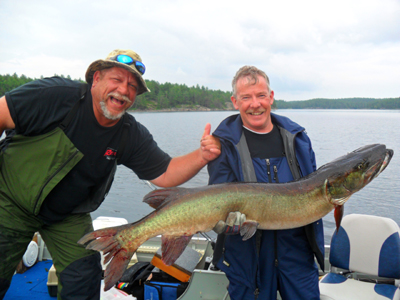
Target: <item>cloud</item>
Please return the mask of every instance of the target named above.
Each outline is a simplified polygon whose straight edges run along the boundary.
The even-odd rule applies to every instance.
[[[269,75],[277,99],[294,100],[322,97],[399,97],[399,91],[396,79],[400,77],[400,22],[398,16],[400,12],[400,2],[393,0],[388,0],[383,4],[378,0],[340,0],[333,2],[311,0],[253,1],[220,0],[186,1],[176,0],[170,1],[118,0],[112,2],[101,0],[90,3],[76,0],[36,1],[20,0],[17,5],[13,0],[2,0],[0,4],[0,16],[3,24],[0,28],[0,69],[2,74],[11,73],[24,74],[31,77],[50,76],[57,74],[69,75],[74,78],[83,78],[87,67],[93,60],[105,57],[111,50],[129,48],[138,52],[142,57],[147,69],[145,77],[156,81],[205,86],[212,89],[230,90],[232,78],[237,70],[245,64],[257,66]]]

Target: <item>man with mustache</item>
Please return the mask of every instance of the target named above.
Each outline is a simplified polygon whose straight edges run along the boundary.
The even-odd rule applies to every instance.
[[[0,144],[0,266],[0,300],[4,297],[14,272],[35,232],[39,231],[52,256],[58,278],[58,299],[99,299],[102,270],[99,253],[87,250],[76,242],[85,234],[93,230],[91,217],[89,213],[97,209],[110,189],[117,165],[122,164],[134,171],[140,179],[149,180],[157,186],[168,187],[180,185],[198,173],[200,169],[220,154],[219,143],[210,136],[210,124],[206,125],[200,148],[184,156],[172,158],[158,147],[147,129],[126,112],[134,103],[136,96],[149,91],[143,78],[145,67],[139,55],[131,50],[115,50],[104,59],[96,60],[87,68],[85,84],[58,77],[47,78],[31,82],[7,93],[0,100],[0,137],[6,129],[7,136]]]
[[[213,134],[221,140],[221,155],[208,164],[209,184],[232,182],[264,182],[269,183],[288,182],[307,175],[316,170],[315,154],[304,128],[285,117],[270,112],[274,99],[274,93],[271,89],[268,77],[265,73],[253,66],[243,66],[236,74],[232,81],[233,93],[231,101],[240,114],[233,115],[223,120]],[[215,229],[219,234],[213,262],[220,269],[225,272],[230,282],[228,289],[231,299],[235,300],[252,299],[277,299],[277,290],[284,300],[301,299],[308,300],[319,299],[318,276],[318,269],[314,261],[314,255],[323,269],[324,257],[324,245],[322,219],[305,227],[283,230],[258,230],[251,239],[243,241],[241,236],[237,234],[246,217],[238,212],[231,212],[225,224],[221,221]]]

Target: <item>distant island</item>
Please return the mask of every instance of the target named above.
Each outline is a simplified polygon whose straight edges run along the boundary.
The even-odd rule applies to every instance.
[[[190,88],[184,84],[160,83],[153,80],[146,80],[146,83],[151,92],[143,94],[137,97],[134,105],[131,109],[135,111],[204,111],[235,110],[230,100],[231,92],[218,90],[211,90],[206,87],[197,85]],[[374,98],[349,98],[331,99],[321,98],[306,100],[291,101],[279,100],[274,100],[273,109],[400,109],[400,97],[397,98],[384,98],[380,99]],[[0,96],[13,89],[28,82],[35,80],[24,75],[19,76],[15,73],[12,75],[0,75]],[[71,79],[71,76],[55,75],[56,76]],[[73,79],[77,81],[84,82],[80,79]]]

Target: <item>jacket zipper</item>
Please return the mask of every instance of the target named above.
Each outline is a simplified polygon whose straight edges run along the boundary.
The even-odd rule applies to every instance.
[[[274,262],[275,267],[278,267],[277,245],[277,233],[278,232],[274,231],[274,253],[275,257]],[[272,183],[271,165],[270,160],[268,157],[267,159],[265,159],[267,167],[267,173],[269,182]],[[274,165],[273,168],[274,177],[273,178],[276,183],[279,183],[278,172],[277,166]],[[259,290],[257,287],[255,291],[254,290],[255,299],[258,299],[259,291]]]
[[[256,240],[257,258],[258,256],[257,261],[260,261],[259,260],[260,251],[261,243],[261,238],[262,234],[260,230],[257,230],[255,236],[256,236]],[[258,273],[259,271],[259,266],[258,262],[257,263],[255,275],[255,283],[256,287],[254,291],[254,299],[257,300],[259,296],[259,288],[257,284]]]
[[[269,182],[272,183],[273,181],[272,181],[271,164],[269,158],[265,159],[267,167],[267,173]],[[274,182],[279,183],[278,173],[277,166],[274,165],[273,167],[273,171],[274,177],[273,176],[274,181]]]
[[[44,189],[47,185],[60,171],[61,170],[80,152],[77,148],[74,153],[56,170],[51,177],[48,178],[48,179],[41,188],[39,193],[35,200],[36,201],[35,206],[33,212],[35,212],[38,204],[38,200],[40,197]]]
[[[256,290],[255,289],[254,294],[255,298],[253,299],[257,300],[259,295],[259,290],[257,287]]]
[[[272,183],[271,170],[270,165],[270,161],[267,157],[266,162],[267,168],[267,172],[269,183]]]
[[[278,267],[278,259],[277,250],[278,252],[277,245],[277,233],[278,232],[274,231],[274,258],[275,256],[274,263],[275,267]],[[274,177],[274,181],[277,183],[279,183],[278,172],[277,167],[275,164],[273,167]]]
[[[277,166],[275,165],[273,166],[274,174],[274,179],[276,183],[279,183],[278,173]]]
[[[277,233],[275,229],[274,234],[274,253],[275,259],[274,263],[275,267],[278,267],[278,260],[277,249],[278,251],[277,246]]]

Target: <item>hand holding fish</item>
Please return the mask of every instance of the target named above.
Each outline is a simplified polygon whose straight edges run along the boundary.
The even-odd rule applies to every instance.
[[[221,153],[221,144],[218,138],[210,134],[211,132],[211,124],[207,123],[202,137],[200,141],[200,148],[202,152],[203,159],[207,161],[211,161],[218,157]]]
[[[246,220],[246,215],[241,213],[237,211],[238,212],[230,212],[225,222],[221,220],[215,225],[213,229],[216,233],[220,234],[223,233],[226,235],[230,235],[239,234],[241,228],[243,224]]]

